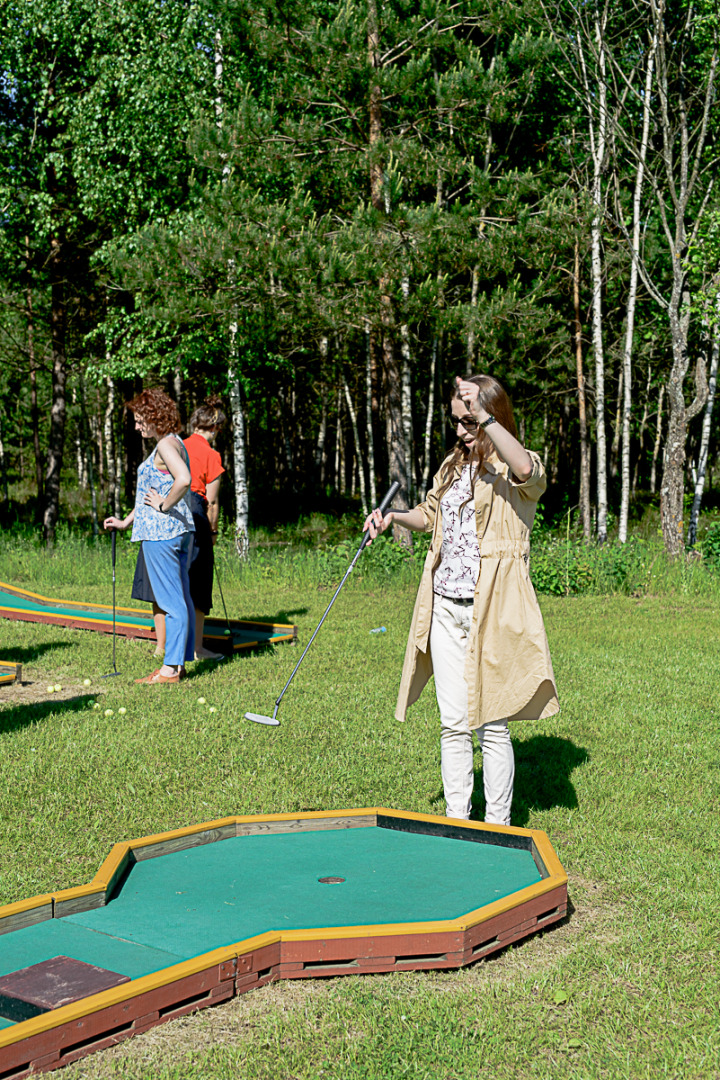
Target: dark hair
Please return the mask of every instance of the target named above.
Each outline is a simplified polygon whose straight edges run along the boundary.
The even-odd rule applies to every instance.
[[[126,403],[126,407],[153,429],[159,439],[171,433],[179,433],[181,425],[180,416],[176,405],[166,393],[159,389],[149,389],[143,391],[130,401]]]
[[[213,395],[195,409],[190,420],[190,428],[192,432],[198,429],[217,432],[226,424],[227,418],[221,407],[222,403],[219,396]]]
[[[484,462],[494,450],[494,445],[484,430],[478,429],[476,439],[470,450],[461,439],[456,443],[451,456],[447,458],[442,468],[441,485],[438,495],[441,499],[452,483],[456,465],[471,462],[471,489],[478,471]],[[492,376],[482,374],[466,377],[465,381],[476,384],[479,388],[479,403],[489,413],[495,417],[496,421],[517,438],[517,431],[510,399],[500,382]],[[461,400],[461,395],[454,385],[450,398]]]

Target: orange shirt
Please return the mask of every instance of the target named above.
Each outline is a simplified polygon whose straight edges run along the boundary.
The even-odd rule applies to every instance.
[[[222,465],[220,454],[213,448],[203,436],[193,432],[184,442],[189,458],[191,474],[191,490],[205,498],[207,485],[222,475],[225,471]]]

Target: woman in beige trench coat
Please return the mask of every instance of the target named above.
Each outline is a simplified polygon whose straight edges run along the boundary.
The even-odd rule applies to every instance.
[[[551,661],[542,618],[528,572],[529,538],[537,503],[547,484],[540,457],[524,448],[517,439],[511,404],[501,384],[488,375],[457,379],[450,416],[460,441],[443,463],[424,502],[407,512],[390,511],[383,519],[376,509],[365,522],[373,537],[396,522],[412,531],[432,531],[432,539],[418,592],[403,669],[396,714],[401,721],[433,673],[441,720],[441,764],[447,817],[469,818],[473,785],[473,730],[482,748],[487,822],[509,825],[514,779],[514,759],[507,721],[548,717],[559,710]]]

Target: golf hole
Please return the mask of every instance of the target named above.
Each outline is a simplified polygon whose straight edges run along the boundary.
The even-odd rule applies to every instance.
[[[344,883],[346,879],[342,877],[332,876],[327,876],[318,878],[318,883],[329,884],[335,884]]]

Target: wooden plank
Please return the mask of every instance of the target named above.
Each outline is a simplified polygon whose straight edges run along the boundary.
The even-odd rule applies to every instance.
[[[53,917],[53,900],[52,895],[46,894],[0,907],[0,935],[36,925]]]
[[[188,833],[170,839],[132,848],[135,860],[139,862],[160,856],[235,837],[236,833],[234,821],[233,823],[212,829]]]
[[[280,821],[269,820],[253,822],[238,822],[236,829],[236,836],[246,836],[262,834],[281,834],[302,832],[374,827],[376,822],[373,814],[348,817],[343,816],[320,818],[300,816],[296,818]]]

